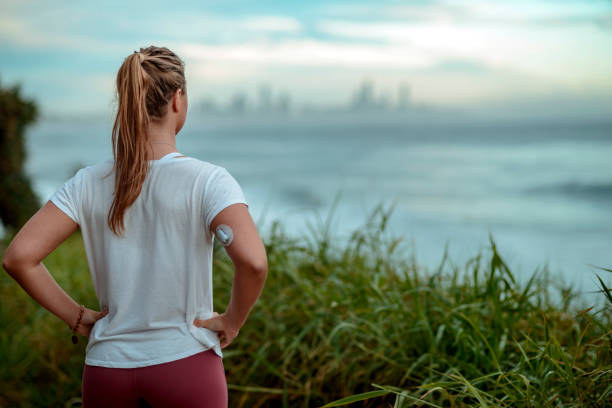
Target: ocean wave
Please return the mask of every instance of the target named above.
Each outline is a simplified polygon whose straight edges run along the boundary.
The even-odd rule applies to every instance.
[[[525,191],[530,194],[560,194],[577,197],[592,198],[601,199],[612,198],[612,182],[602,182],[598,183],[586,182],[568,182],[564,183],[560,183],[555,185],[537,186],[527,188]]]

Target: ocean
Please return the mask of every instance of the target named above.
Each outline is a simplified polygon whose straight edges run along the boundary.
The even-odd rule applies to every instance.
[[[194,115],[190,111],[185,127],[177,136],[177,148],[184,154],[226,167],[242,186],[252,215],[263,235],[274,220],[280,221],[289,236],[309,235],[309,226],[325,219],[333,209],[331,226],[336,242],[341,244],[353,230],[363,227],[369,215],[379,203],[392,210],[389,225],[389,234],[401,236],[416,260],[425,268],[435,268],[441,261],[446,245],[452,264],[460,265],[489,246],[489,233],[493,237],[502,256],[522,282],[546,264],[556,280],[581,292],[588,302],[602,300],[595,272],[612,286],[612,275],[592,266],[612,268],[612,121],[544,120],[493,120],[457,115],[404,116],[377,114],[315,114],[279,117],[211,117]],[[112,117],[98,119],[64,120],[43,119],[27,130],[28,159],[26,167],[43,202],[80,167],[112,158],[110,139]]]

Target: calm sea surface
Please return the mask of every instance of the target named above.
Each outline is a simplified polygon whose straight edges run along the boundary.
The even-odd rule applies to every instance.
[[[391,233],[405,237],[418,262],[432,268],[439,264],[447,241],[450,258],[457,266],[487,247],[489,232],[493,235],[501,254],[522,281],[538,268],[548,264],[553,276],[585,293],[587,300],[602,297],[588,293],[597,289],[595,271],[612,284],[612,274],[596,270],[589,264],[612,268],[612,122],[562,122],[557,121],[503,122],[455,118],[401,119],[396,117],[328,116],[304,118],[188,118],[186,126],[177,136],[177,146],[182,153],[226,167],[241,184],[255,220],[265,232],[273,220],[280,220],[290,235],[307,235],[307,225],[328,215],[335,197],[339,200],[333,216],[332,230],[340,241],[364,224],[369,213],[380,203],[387,207],[395,203],[390,222]],[[28,170],[42,199],[46,200],[77,168],[111,158],[110,135],[111,118],[104,120],[43,120],[28,131]]]

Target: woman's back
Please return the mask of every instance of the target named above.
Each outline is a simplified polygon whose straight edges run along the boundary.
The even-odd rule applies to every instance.
[[[49,199],[80,225],[94,287],[102,309],[108,309],[110,313],[97,322],[90,334],[85,363],[92,365],[111,367],[139,367],[171,361],[211,348],[222,357],[219,339],[214,331],[192,325],[194,318],[205,319],[211,317],[213,312],[212,291],[212,262],[213,236],[210,232],[210,224],[218,213],[231,204],[247,202],[240,186],[225,168],[173,152],[150,162],[150,168],[138,197],[125,213],[125,229],[122,236],[115,235],[107,226],[107,217],[113,196],[114,180],[112,160],[82,169]]]

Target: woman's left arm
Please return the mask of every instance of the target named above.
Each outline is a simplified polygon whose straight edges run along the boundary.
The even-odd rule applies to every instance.
[[[3,255],[2,266],[19,284],[28,294],[45,308],[62,320],[71,328],[76,324],[80,310],[80,305],[76,302],[60,287],[41,261],[54,250],[80,226],[49,200],[44,206],[33,215],[15,236]],[[99,312],[86,308],[77,333],[88,337],[95,321],[105,316],[109,311]]]

